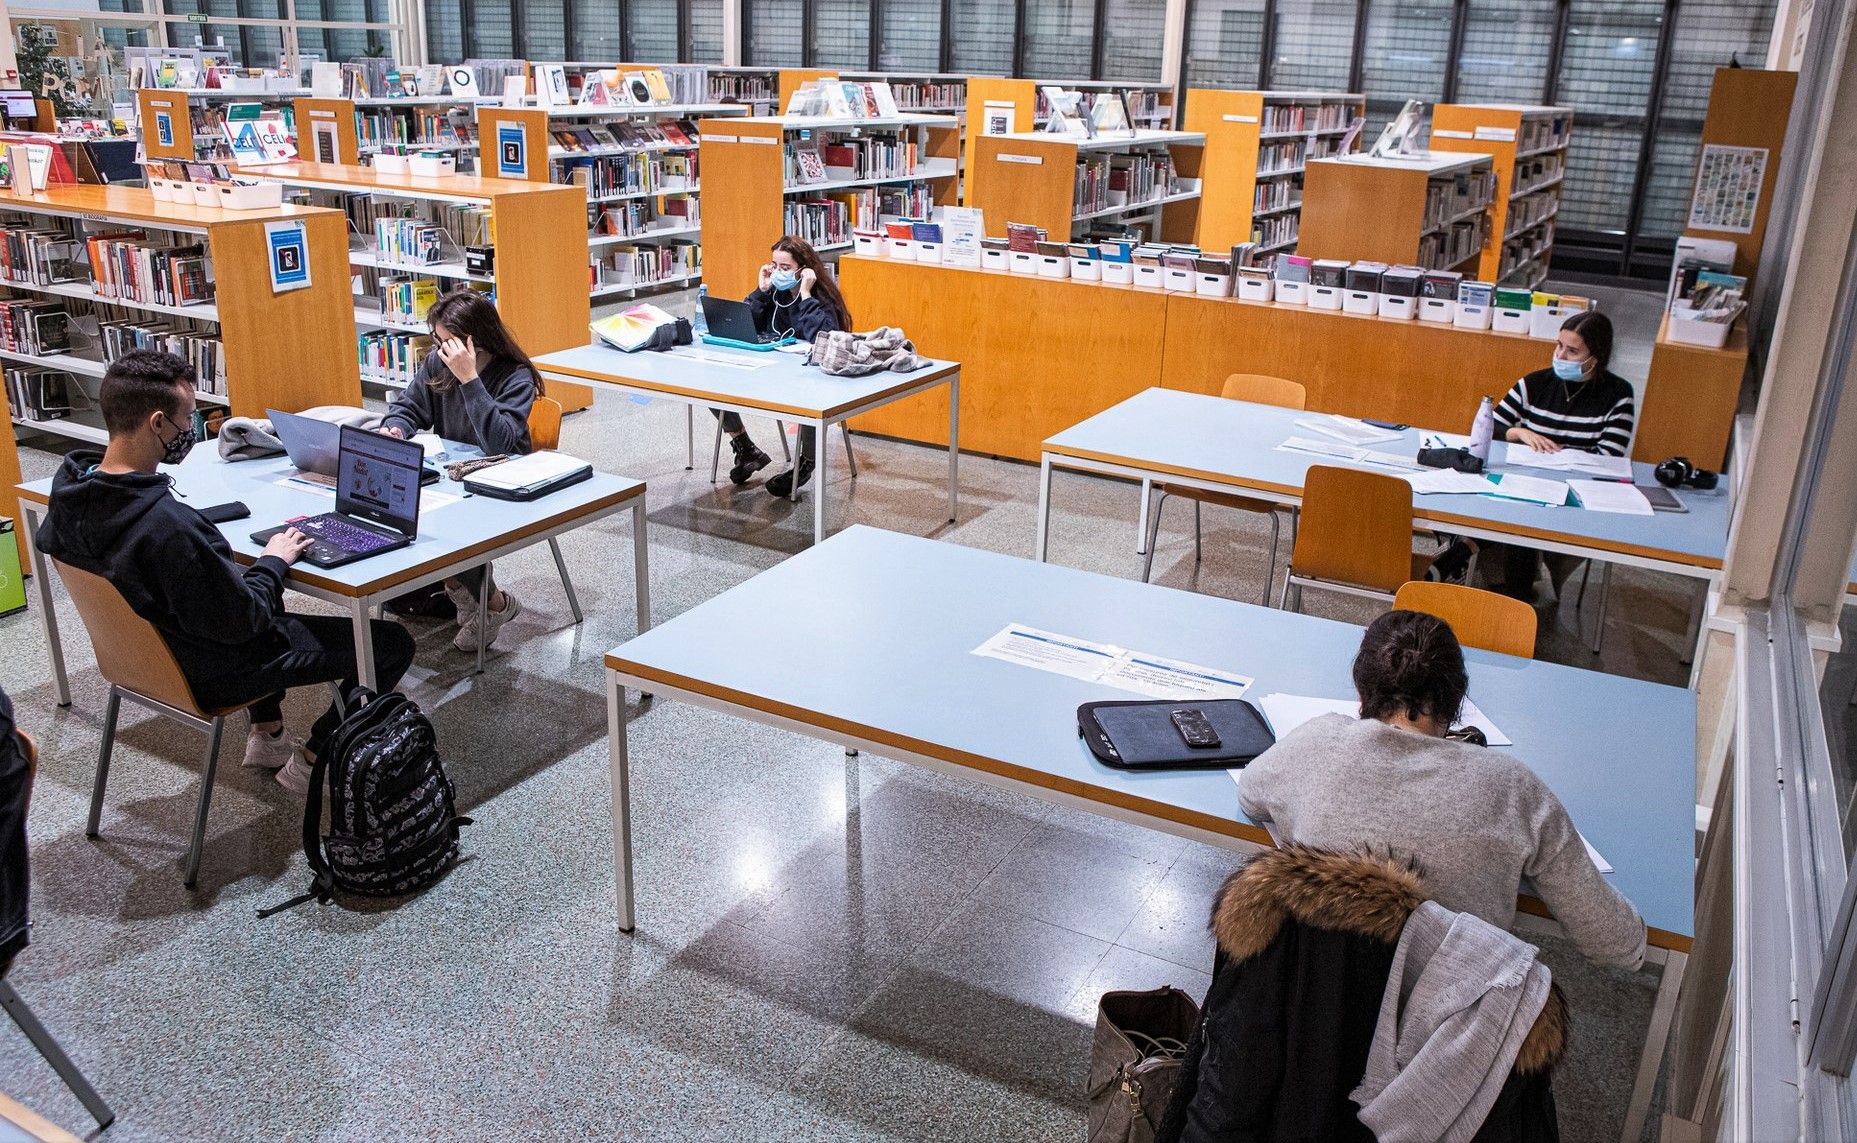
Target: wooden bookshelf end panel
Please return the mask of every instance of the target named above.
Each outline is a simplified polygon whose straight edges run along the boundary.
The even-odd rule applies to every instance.
[[[976,165],[967,172],[969,203],[983,210],[987,236],[1005,237],[1008,222],[1025,223],[1045,228],[1050,241],[1063,242],[1069,240],[1074,212],[1077,150],[1074,142],[1013,139],[985,136],[978,140]]]
[[[1206,135],[1199,175],[1202,179],[1202,193],[1197,205],[1197,243],[1207,250],[1220,251],[1250,239],[1260,142],[1259,138],[1264,100],[1261,92],[1193,88],[1188,94],[1184,129]]]
[[[705,188],[702,197],[704,279],[710,291],[722,297],[744,297],[757,286],[759,267],[766,262],[772,245],[784,233],[783,129],[778,123],[752,123],[722,119],[701,120],[700,167]]]
[[[144,154],[149,158],[191,161],[196,157],[189,98],[185,94],[174,90],[144,88],[137,91],[139,121],[142,126]],[[159,138],[156,128],[159,115],[167,115],[172,128],[171,139],[165,143]]]
[[[1427,177],[1426,172],[1332,162],[1310,163],[1306,169],[1297,254],[1314,259],[1376,260],[1392,264],[1417,264],[1419,240],[1424,224]]]
[[[293,101],[299,154],[312,162],[320,159],[316,152],[316,124],[333,124],[335,128],[335,153],[332,161],[336,164],[359,164],[359,140],[356,122],[356,109],[353,99],[305,97]]]
[[[1036,87],[1032,80],[977,76],[967,79],[966,119],[964,147],[965,169],[967,173],[966,205],[975,205],[972,186],[972,173],[978,164],[978,141],[985,133],[987,104],[1010,104],[1012,108],[1011,131],[1016,132],[1029,132],[1035,129]]]
[[[309,255],[311,286],[273,294],[269,274],[270,256],[263,217],[216,224],[209,233],[232,414],[262,418],[269,407],[293,411],[325,404],[361,405],[345,216],[333,210],[317,210],[304,213]]]
[[[545,183],[551,181],[549,117],[547,109],[517,109],[497,107],[481,107],[478,111],[479,142],[478,146],[479,168],[485,175]],[[523,147],[523,174],[503,173],[499,128],[506,125],[522,131]]]
[[[1654,464],[1674,456],[1687,456],[1699,466],[1720,471],[1726,462],[1731,428],[1748,363],[1745,328],[1735,329],[1726,348],[1716,349],[1669,342],[1660,327],[1644,389],[1633,446],[1633,459]]]

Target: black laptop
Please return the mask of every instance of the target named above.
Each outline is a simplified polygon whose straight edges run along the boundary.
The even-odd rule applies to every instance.
[[[328,569],[410,545],[417,535],[423,449],[418,443],[349,426],[341,426],[336,482],[336,510],[254,533],[250,538],[260,545],[291,526],[314,540],[301,558],[311,565]]]
[[[751,349],[772,349],[792,342],[794,338],[758,330],[755,324],[752,307],[746,302],[706,295],[701,299],[708,330],[704,337],[707,342]]]

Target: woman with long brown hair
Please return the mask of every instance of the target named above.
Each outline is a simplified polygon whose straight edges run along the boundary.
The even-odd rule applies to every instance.
[[[773,244],[769,261],[760,268],[758,287],[746,298],[758,330],[809,342],[825,331],[851,329],[852,319],[842,295],[822,259],[807,241],[787,234]],[[735,462],[729,473],[731,481],[739,486],[771,461],[748,437],[738,413],[719,412],[723,428],[730,436]],[[790,496],[796,484],[803,487],[815,468],[815,429],[802,425],[795,469],[769,478],[765,488],[776,497]]]
[[[543,384],[531,361],[502,322],[494,304],[481,292],[459,288],[440,297],[426,312],[434,347],[407,388],[394,397],[381,426],[383,432],[403,438],[428,430],[445,439],[476,445],[486,454],[525,454],[531,450],[527,418]],[[513,594],[495,589],[489,563],[445,581],[446,593],[457,612],[459,627],[453,646],[468,652],[493,643],[500,628],[521,610]],[[484,609],[483,630],[478,630],[479,596],[485,589],[493,593]]]

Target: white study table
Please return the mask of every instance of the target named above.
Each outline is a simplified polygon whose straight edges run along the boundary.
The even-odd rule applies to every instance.
[[[634,915],[625,697],[629,687],[1235,850],[1269,843],[1269,834],[1239,809],[1236,784],[1222,771],[1123,772],[1097,762],[1077,736],[1076,709],[1083,702],[1140,695],[970,653],[1011,622],[1252,676],[1251,698],[1274,692],[1341,698],[1351,695],[1350,666],[1362,629],[1339,622],[1049,565],[861,526],[851,528],[623,645],[606,655],[618,909],[622,928],[631,931]],[[1473,699],[1517,744],[1512,747],[1558,794],[1587,838],[1617,868],[1610,878],[1646,918],[1653,957],[1666,964],[1639,1086],[1647,1100],[1693,933],[1695,702],[1687,690],[1473,650],[1467,652]],[[715,653],[744,643],[787,648],[788,654],[756,658]],[[1542,914],[1544,907],[1523,897],[1523,910]]]
[[[639,630],[650,626],[644,483],[596,471],[590,479],[526,503],[465,494],[461,485],[444,477],[421,491],[460,498],[420,512],[417,539],[407,547],[327,570],[299,562],[291,567],[285,587],[302,594],[343,606],[353,617],[358,668],[363,686],[376,687],[370,620],[375,605],[630,508],[633,515],[634,572]],[[200,508],[240,500],[251,509],[250,517],[219,525],[238,562],[253,563],[263,549],[249,539],[252,533],[297,517],[334,511],[334,498],[288,480],[297,471],[285,456],[228,463],[219,459],[215,442],[197,444],[182,465],[162,467],[187,503]],[[69,705],[70,695],[51,587],[33,542],[49,504],[50,479],[19,485],[20,508],[35,568],[40,618],[51,656],[58,704]],[[579,622],[579,604],[570,594],[569,604]]]
[[[959,364],[926,358],[924,367],[908,373],[886,372],[854,377],[831,376],[805,363],[804,356],[778,351],[750,351],[699,343],[666,351],[623,352],[601,343],[540,355],[533,360],[543,375],[685,404],[688,467],[694,467],[694,412],[705,407],[795,421],[815,428],[817,449],[814,488],[814,543],[825,537],[827,428],[861,414],[944,385],[950,388],[948,467],[948,520],[955,521],[958,499],[959,411]],[[792,499],[797,501],[801,489],[794,487]]]

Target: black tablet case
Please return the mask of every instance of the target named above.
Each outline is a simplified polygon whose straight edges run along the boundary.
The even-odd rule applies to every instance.
[[[1212,700],[1146,700],[1084,703],[1078,710],[1079,733],[1099,760],[1110,766],[1126,769],[1242,768],[1276,741],[1265,719],[1247,700],[1237,699]],[[1172,721],[1171,712],[1178,709],[1198,709],[1212,725],[1222,741],[1217,748],[1197,749],[1187,746]]]

